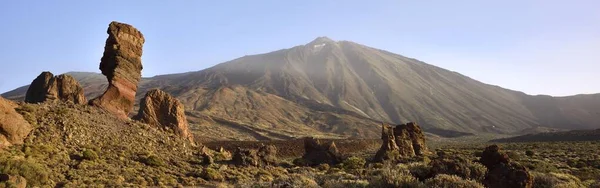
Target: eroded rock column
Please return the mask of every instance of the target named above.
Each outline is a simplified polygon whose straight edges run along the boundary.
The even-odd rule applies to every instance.
[[[99,97],[90,101],[90,105],[96,106],[104,109],[122,118],[127,118],[129,113],[133,110],[135,100],[135,96],[141,76],[142,64],[141,60],[142,52],[142,48],[145,40],[141,32],[132,26],[127,24],[116,22],[111,22],[107,31],[109,35],[106,41],[104,53],[100,63],[100,69],[107,78],[109,83],[107,90]]]

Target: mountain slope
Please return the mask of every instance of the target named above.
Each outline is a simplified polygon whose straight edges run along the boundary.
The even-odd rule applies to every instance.
[[[190,120],[202,130],[213,135],[229,133],[228,139],[264,139],[268,138],[283,139],[288,137],[306,135],[372,137],[378,137],[378,121],[401,123],[415,120],[426,129],[439,131],[448,130],[475,133],[485,132],[498,133],[512,133],[538,126],[565,129],[579,129],[600,128],[600,94],[566,97],[532,96],[479,82],[463,75],[396,54],[346,41],[334,41],[323,36],[307,44],[263,54],[245,56],[201,71],[159,76],[143,79],[137,96],[143,95],[148,88],[160,88],[179,98],[185,104]],[[99,82],[81,79],[86,88],[101,88]],[[20,93],[24,93],[22,88],[2,95],[13,100]]]

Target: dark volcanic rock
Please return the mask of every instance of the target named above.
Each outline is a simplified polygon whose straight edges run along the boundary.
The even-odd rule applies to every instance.
[[[417,124],[412,122],[410,123],[398,125],[393,128],[387,124],[382,125],[382,138],[383,142],[381,147],[374,158],[375,161],[393,160],[399,157],[403,157],[404,158],[408,157],[421,156],[426,152],[427,152],[427,148],[425,144],[425,140],[423,132]]]
[[[76,104],[85,104],[86,102],[83,89],[80,85],[78,81],[71,76],[63,74],[58,76],[53,76],[53,74],[49,72],[42,72],[37,78],[33,80],[28,90],[26,95],[25,102],[32,103],[40,103],[42,102],[59,100],[72,102]]]
[[[33,128],[20,114],[15,111],[17,105],[10,101],[0,97],[0,149],[13,145],[22,144],[24,140]]]
[[[240,166],[254,166],[259,167],[264,166],[273,165],[277,164],[277,159],[276,157],[277,151],[276,147],[271,145],[267,146],[262,145],[258,150],[254,149],[243,149],[238,147],[234,153],[232,159],[233,164]]]
[[[519,188],[529,188],[533,187],[533,177],[528,171],[525,167],[515,162],[510,162],[510,158],[504,153],[500,152],[500,148],[496,145],[492,145],[487,147],[482,154],[482,158],[478,161],[488,168],[488,172],[483,183],[487,186],[485,187],[496,188],[510,187]]]
[[[188,126],[183,105],[180,101],[163,91],[156,89],[154,89],[147,92],[140,104],[140,108],[138,114],[133,118],[142,122],[167,128],[172,129],[177,134],[193,142],[193,136],[190,132]]]
[[[142,48],[145,40],[141,32],[132,26],[127,24],[116,22],[111,22],[107,31],[109,35],[106,41],[104,53],[100,63],[100,69],[107,78],[109,83],[107,90],[99,97],[90,101],[91,105],[100,107],[122,118],[127,118],[129,113],[133,110],[135,96],[141,76],[142,64],[141,60],[142,52]]]
[[[325,164],[334,165],[342,162],[342,158],[334,142],[332,141],[329,143],[322,143],[318,140],[311,137],[309,137],[304,139],[305,154],[301,157],[308,163],[308,165],[312,166],[321,164]]]

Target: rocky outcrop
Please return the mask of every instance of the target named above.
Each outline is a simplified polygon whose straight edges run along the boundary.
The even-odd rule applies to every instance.
[[[33,80],[28,89],[26,93],[25,102],[30,103],[39,103],[44,102],[49,98],[48,93],[51,84],[51,80],[52,80],[54,76],[52,73],[48,72],[42,72],[38,77]]]
[[[193,137],[189,130],[186,118],[183,104],[178,100],[165,92],[157,89],[154,89],[147,92],[140,104],[140,108],[138,114],[133,118],[142,122],[166,128],[171,129],[177,134],[193,142]]]
[[[78,81],[71,76],[63,74],[55,77],[52,73],[48,72],[42,72],[37,78],[33,80],[26,94],[25,102],[32,103],[42,103],[42,102],[59,100],[64,101],[68,101],[72,102],[76,104],[85,104],[86,102],[83,89],[80,85]]]
[[[277,164],[277,156],[276,158],[277,151],[276,147],[271,145],[267,146],[262,145],[258,150],[254,149],[243,149],[238,147],[234,153],[232,159],[232,163],[239,166],[254,166],[259,167],[264,166],[273,165]]]
[[[515,162],[511,162],[509,157],[504,153],[500,152],[500,148],[496,145],[493,145],[486,148],[482,154],[482,156],[479,161],[482,164],[488,168],[488,171],[483,182],[487,186],[485,187],[496,188],[510,187],[519,188],[529,188],[533,187],[533,177],[525,167]]]
[[[313,166],[321,164],[325,164],[334,165],[342,162],[342,158],[334,142],[332,141],[328,143],[321,143],[320,140],[310,137],[304,139],[305,154],[301,157],[308,165]]]
[[[13,145],[22,144],[24,140],[33,128],[20,114],[15,111],[17,105],[12,102],[0,97],[0,149]]]
[[[383,142],[381,147],[375,156],[374,161],[394,160],[398,158],[402,158],[418,156],[422,156],[427,152],[427,148],[425,144],[425,140],[424,135],[420,127],[415,123],[410,123],[398,125],[393,128],[389,125],[385,124],[382,125],[382,138]]]
[[[132,26],[127,24],[116,22],[110,22],[107,32],[109,35],[106,42],[103,56],[100,63],[100,69],[107,78],[109,85],[106,91],[99,97],[90,101],[90,105],[96,106],[104,109],[122,118],[127,118],[129,113],[133,110],[135,100],[135,96],[141,76],[142,64],[141,60],[142,52],[142,48],[145,40],[141,32]]]

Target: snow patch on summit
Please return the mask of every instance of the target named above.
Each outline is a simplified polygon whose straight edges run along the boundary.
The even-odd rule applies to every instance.
[[[313,50],[316,52],[320,51],[325,45],[326,47],[326,43],[321,43],[323,44],[317,44],[313,46]]]

